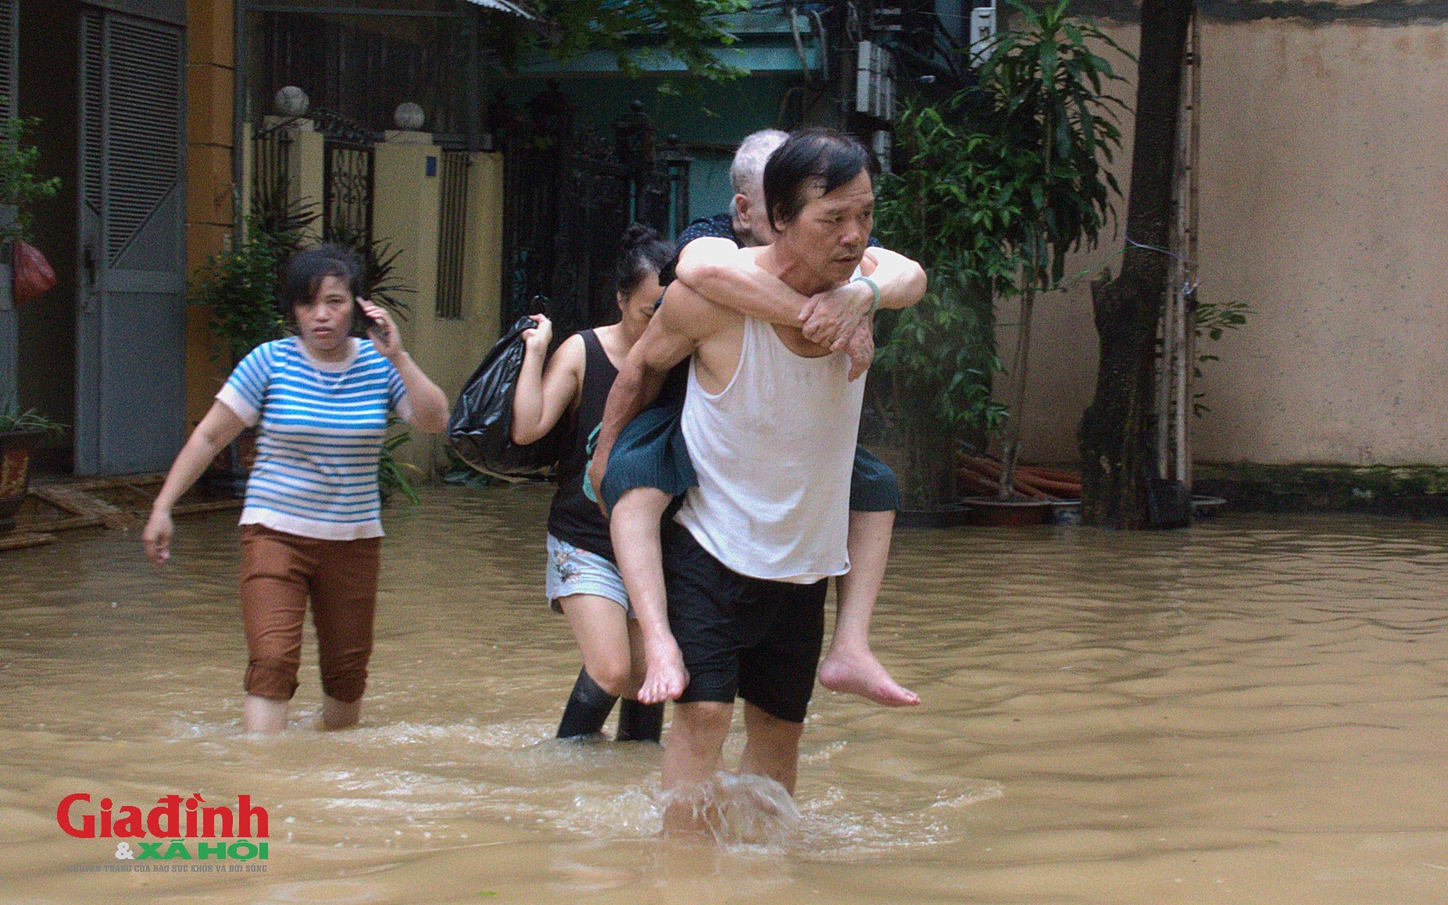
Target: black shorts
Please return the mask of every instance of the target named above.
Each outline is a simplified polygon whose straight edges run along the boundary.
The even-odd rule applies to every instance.
[[[791,722],[804,722],[822,647],[827,580],[801,584],[750,578],[731,571],[701,547],[688,530],[674,522],[665,526],[663,553],[670,625],[691,678],[679,701],[732,703],[737,696],[777,718]]]

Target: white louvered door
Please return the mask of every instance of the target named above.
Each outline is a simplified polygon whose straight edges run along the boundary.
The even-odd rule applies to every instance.
[[[79,209],[76,471],[82,474],[116,474],[166,469],[184,438],[184,140],[184,38],[182,29],[172,24],[85,6],[81,26],[79,157]]]

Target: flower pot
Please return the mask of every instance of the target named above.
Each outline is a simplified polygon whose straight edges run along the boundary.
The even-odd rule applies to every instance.
[[[919,510],[903,509],[897,513],[895,525],[900,528],[942,528],[957,527],[971,523],[972,513],[970,506],[958,504],[945,504],[936,508]]]
[[[31,454],[33,449],[46,434],[42,431],[16,431],[0,433],[0,532],[12,530],[15,526],[14,518],[27,496]]]
[[[1001,500],[993,498],[971,497],[963,501],[973,512],[971,524],[980,526],[1011,527],[1029,526],[1045,524],[1051,520],[1053,505],[1051,501],[1031,499],[1019,500]]]
[[[1079,526],[1081,522],[1081,510],[1082,504],[1080,500],[1054,500],[1049,503],[1051,508],[1049,516],[1050,523],[1056,526]]]

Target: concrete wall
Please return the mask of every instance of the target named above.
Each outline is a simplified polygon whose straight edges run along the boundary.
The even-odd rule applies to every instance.
[[[454,319],[436,316],[436,294],[440,196],[437,174],[440,150],[426,133],[396,132],[376,146],[373,225],[373,234],[401,252],[394,276],[417,292],[405,297],[412,309],[401,327],[404,344],[418,364],[452,399],[498,337],[501,284],[502,161],[500,155],[476,154],[469,170],[469,200],[463,316]],[[445,462],[445,438],[413,432],[413,441],[397,450],[398,458],[429,474]]]
[[[1246,325],[1206,348],[1222,361],[1205,363],[1199,387],[1212,411],[1194,422],[1195,454],[1199,462],[1406,464],[1448,462],[1448,374],[1440,363],[1448,337],[1448,312],[1439,301],[1448,271],[1448,134],[1441,128],[1448,110],[1448,27],[1438,22],[1392,23],[1265,19],[1203,22],[1200,169],[1200,295],[1215,302],[1244,301],[1254,310]],[[1076,427],[1095,386],[1097,344],[1085,278],[1038,303],[1023,455],[1037,461],[1076,461]],[[1103,265],[1117,266],[1124,239],[1119,232],[1078,264],[1090,276]],[[1138,45],[1135,26],[1117,25],[1110,31],[1129,50]],[[1131,121],[1127,116],[1118,176],[1125,188]],[[1012,330],[1001,329],[1002,359],[1015,342]],[[1016,319],[1012,305],[1001,309],[1002,321]],[[1132,102],[1134,81],[1119,94]],[[1134,68],[1123,61],[1121,70],[1134,80]]]

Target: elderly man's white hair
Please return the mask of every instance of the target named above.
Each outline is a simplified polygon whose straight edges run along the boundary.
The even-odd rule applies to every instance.
[[[736,194],[748,194],[750,188],[761,184],[763,171],[769,157],[790,136],[786,132],[775,129],[764,129],[750,134],[743,139],[733,159],[730,170],[732,186]]]

